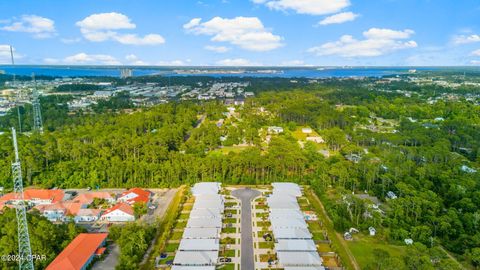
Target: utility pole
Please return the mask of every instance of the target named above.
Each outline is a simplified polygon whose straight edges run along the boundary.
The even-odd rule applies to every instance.
[[[22,131],[21,118],[19,101],[20,99],[20,92],[17,88],[17,98],[16,96],[17,101],[16,101],[18,120],[19,130],[20,134]],[[15,65],[13,50],[13,48],[14,47],[10,46],[11,59],[12,67],[16,66]],[[16,76],[14,72],[13,75],[13,85],[16,89]]]
[[[16,133],[15,129],[12,126],[12,136],[15,154],[15,162],[12,163],[12,172],[14,184],[14,191],[16,198],[17,203],[15,207],[16,209],[17,229],[18,233],[19,261],[19,270],[34,270],[30,241],[28,229],[28,225],[26,215],[26,207],[24,199],[23,190],[23,183],[21,167],[21,163],[19,157]]]
[[[33,130],[34,132],[38,132],[43,135],[43,124],[41,112],[41,107],[35,79],[35,75],[33,74],[32,73],[32,78],[34,83],[34,87],[32,92],[32,96],[33,116],[33,122],[34,120],[33,126]]]

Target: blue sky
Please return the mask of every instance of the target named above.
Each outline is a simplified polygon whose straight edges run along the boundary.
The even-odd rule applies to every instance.
[[[104,0],[61,1],[52,0],[0,1],[0,63],[10,64],[9,44],[14,46],[17,64],[49,64],[68,65],[72,64],[141,65],[308,65],[480,65],[480,2],[476,0],[300,0]]]

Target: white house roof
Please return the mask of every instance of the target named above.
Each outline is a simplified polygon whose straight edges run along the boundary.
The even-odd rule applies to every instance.
[[[216,265],[218,258],[218,251],[178,251],[175,256],[173,263],[174,265],[195,266],[201,266]]]
[[[305,217],[304,216],[302,212],[300,210],[296,209],[270,209],[269,219],[286,218],[296,218],[300,219]]]
[[[303,218],[299,219],[291,218],[275,218],[277,219],[272,219],[270,220],[273,228],[308,228],[308,226]]]
[[[225,202],[224,201],[223,197],[216,195],[213,196],[209,195],[201,195],[196,197],[195,198],[195,203],[215,203],[221,205]]]
[[[222,195],[218,194],[203,194],[195,196],[195,200],[207,200],[212,201],[210,200],[219,201],[224,201],[224,197]]]
[[[206,217],[209,218],[218,217],[222,217],[222,215],[220,209],[193,209],[190,213],[189,219],[196,218],[202,218]]]
[[[297,198],[295,196],[288,194],[284,194],[281,192],[277,193],[274,193],[267,198],[267,202],[285,201],[292,202],[297,202]]]
[[[179,248],[177,249],[184,251],[218,251],[219,249],[219,240],[217,239],[182,239],[180,242]]]
[[[215,266],[187,266],[173,265],[171,269],[172,270],[215,270]]]
[[[221,184],[217,182],[202,182],[194,185],[191,190],[193,195],[195,196],[207,194],[218,194],[219,190],[220,192]]]
[[[280,264],[284,266],[322,266],[323,259],[322,261],[322,259],[317,252],[300,252],[282,251],[277,252]]]
[[[211,238],[219,238],[220,234],[220,229],[218,228],[185,228],[183,235],[183,239],[190,238],[208,239]]]
[[[289,194],[298,197],[302,195],[301,189],[299,185],[294,183],[284,182],[274,182],[276,183],[272,183],[273,189],[273,194],[278,193]]]
[[[317,249],[315,244],[313,240],[301,239],[280,239],[275,245],[275,249],[278,251],[316,251]]]
[[[196,200],[193,206],[193,209],[220,209],[221,212],[223,212],[224,207],[222,202],[215,201],[211,201],[199,200],[197,202]]]
[[[218,217],[214,218],[193,218],[189,219],[187,223],[187,227],[192,228],[221,228],[222,226],[222,219],[221,217]]]
[[[267,203],[270,208],[273,209],[300,209],[300,208],[297,202],[290,201],[286,200],[285,201],[277,200],[270,200],[270,202],[267,198]]]
[[[313,237],[312,236],[308,229],[302,228],[295,228],[297,229],[289,228],[273,228],[273,232],[276,239],[310,239]]]

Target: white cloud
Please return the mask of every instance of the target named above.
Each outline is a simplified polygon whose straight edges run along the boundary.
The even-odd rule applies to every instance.
[[[131,45],[159,45],[165,43],[165,39],[159,34],[148,34],[142,37],[134,33],[123,34],[118,32],[120,30],[126,30],[135,29],[136,25],[125,15],[120,13],[113,12],[109,13],[103,13],[93,14],[76,23],[85,39],[95,42],[101,42],[111,40],[116,41],[122,44]]]
[[[480,60],[472,60],[471,59],[470,64],[475,65],[480,65]]]
[[[403,49],[413,48],[417,47],[417,43],[413,40],[405,41],[403,40],[410,38],[410,36],[414,34],[414,31],[408,29],[401,31],[386,29],[372,28],[367,31],[363,32],[364,40],[358,40],[349,35],[344,35],[338,41],[325,43],[325,44],[311,48],[308,51],[317,55],[335,55],[343,57],[369,57],[380,56],[395,51]]]
[[[346,22],[355,20],[359,15],[352,12],[343,12],[341,13],[340,13],[327,17],[319,22],[318,24],[321,25],[338,24]]]
[[[480,49],[473,51],[471,54],[475,56],[480,56]]]
[[[237,58],[235,59],[224,59],[216,62],[217,65],[226,66],[261,66],[261,64],[260,63],[252,62],[246,59],[241,58]]]
[[[184,62],[186,61],[181,60],[174,60],[170,61],[159,61],[157,64],[157,65],[162,66],[183,66],[187,64]],[[188,60],[185,62],[190,62],[190,60]]]
[[[18,32],[23,32],[32,34],[36,38],[48,38],[54,36],[56,33],[54,21],[48,18],[43,17],[35,15],[22,15],[21,18],[8,25],[1,27],[1,29],[5,31]]]
[[[460,45],[464,44],[480,42],[480,35],[474,34],[470,35],[462,35],[454,36],[453,39],[453,43],[456,45]]]
[[[300,14],[319,15],[323,15],[335,13],[351,5],[349,0],[251,0],[255,3],[259,4],[263,4],[272,9],[285,11],[292,10]]]
[[[227,42],[246,50],[255,51],[267,51],[282,47],[282,37],[272,34],[269,30],[265,28],[262,22],[256,17],[236,17],[232,19],[217,17],[215,17],[208,22],[201,23],[201,19],[197,18],[193,19],[188,23],[183,26],[188,32],[198,35],[204,35],[213,36],[210,40],[217,42]]]
[[[76,25],[83,29],[94,30],[108,30],[129,29],[135,29],[136,25],[132,23],[126,15],[119,13],[113,12],[108,13],[103,13],[93,14],[76,23]]]
[[[190,20],[191,21],[183,25],[183,28],[188,30],[189,29],[190,29],[199,25],[201,21],[201,18],[194,18]]]
[[[165,42],[164,38],[160,35],[156,34],[149,34],[142,37],[140,37],[135,34],[130,34],[120,35],[116,35],[112,38],[120,43],[130,45],[157,45],[165,43]]]
[[[80,53],[70,56],[69,56],[63,59],[63,62],[69,64],[91,64],[112,65],[121,65],[121,62],[119,61],[114,57],[109,55],[101,54],[93,54]]]
[[[140,59],[135,55],[133,54],[128,54],[130,55],[126,55],[125,58],[128,62],[129,65],[137,65],[142,66],[149,65],[148,63]]]
[[[219,53],[224,53],[230,50],[230,48],[223,46],[213,46],[210,45],[203,47],[207,50],[213,51]]]

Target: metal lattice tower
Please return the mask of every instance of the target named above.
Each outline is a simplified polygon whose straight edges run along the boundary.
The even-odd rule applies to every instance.
[[[43,133],[43,125],[41,112],[41,108],[38,91],[36,86],[35,75],[33,74],[34,87],[32,92],[32,96],[33,116],[33,122],[34,120],[33,127],[33,131],[36,132]]]
[[[17,204],[15,207],[16,209],[17,227],[18,234],[19,258],[19,270],[34,270],[32,254],[31,250],[27,219],[26,216],[26,207],[24,199],[23,190],[23,182],[21,169],[21,165],[19,157],[17,142],[16,131],[12,126],[12,134],[13,142],[15,153],[15,160],[12,164],[12,172],[14,184],[14,193],[16,194]]]

